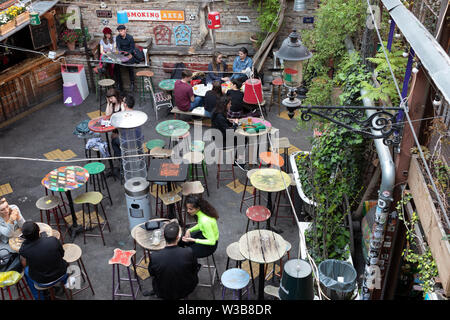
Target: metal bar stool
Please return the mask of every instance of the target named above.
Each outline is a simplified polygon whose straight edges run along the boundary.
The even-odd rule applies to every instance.
[[[57,227],[59,233],[62,235],[60,221],[62,220],[66,229],[66,234],[68,230],[68,226],[61,209],[62,202],[59,197],[52,195],[48,195],[50,196],[46,196],[39,198],[36,202],[36,206],[40,211],[40,218],[41,222],[44,222],[43,217],[43,213],[45,213],[48,225]],[[52,224],[50,214],[52,214],[56,224]],[[66,235],[64,234],[62,238]],[[47,235],[50,236],[52,235]]]
[[[272,81],[271,86],[271,99],[270,103],[269,112],[270,112],[274,101],[275,93],[275,87],[277,90],[277,97],[278,111],[278,115],[280,114],[281,104],[281,92],[283,88],[283,80],[280,78],[276,78]]]
[[[204,188],[200,181],[188,181],[182,184],[182,202],[181,200],[182,211],[185,213],[181,222],[183,227],[186,225],[187,217],[186,210],[184,209],[183,211],[184,205],[184,198],[190,194],[199,195],[201,199],[204,191]]]
[[[215,277],[217,276],[218,280],[220,278],[219,276],[217,267],[214,256],[214,254],[213,252],[210,256],[212,257],[213,265],[210,265],[209,258],[209,256],[205,257],[206,259],[206,265],[201,264],[201,268],[207,268],[208,270],[210,281],[210,283],[208,284],[202,283],[198,283],[198,286],[209,287],[211,288],[212,295],[214,300],[215,300],[215,296],[213,286],[215,282]],[[214,268],[215,271],[213,275],[211,272],[211,269]]]
[[[220,181],[224,181],[233,180],[234,188],[236,188],[235,176],[234,167],[234,159],[231,159],[233,162],[231,166],[231,170],[222,170],[221,168],[221,164],[224,153],[226,155],[225,159],[229,159],[230,158],[230,154],[233,154],[233,149],[226,149],[225,152],[221,149],[215,149],[218,153],[217,164],[218,164],[217,171],[217,188],[218,190]],[[228,173],[226,172],[231,172],[232,174],[232,178],[222,178],[220,177],[221,173]]]
[[[2,300],[5,300],[4,291],[2,290],[6,289],[10,300],[13,300],[13,295],[11,287],[16,286],[17,299],[16,297],[14,300],[20,299],[18,300],[28,300],[25,291],[27,292],[31,300],[33,300],[33,297],[27,284],[23,276],[24,274],[23,272],[21,273],[14,271],[12,271],[8,277],[4,278],[0,284],[0,288]]]
[[[147,148],[147,152],[145,153],[149,154],[147,164],[147,168],[149,168],[150,164],[150,157],[151,159],[150,152],[151,150],[156,147],[164,148],[164,147],[166,143],[164,140],[160,139],[152,139],[145,143],[145,147]]]
[[[263,206],[257,205],[259,206],[253,206],[249,207],[246,211],[246,215],[248,219],[246,228],[246,232],[248,232],[249,225],[250,221],[258,223],[257,224],[257,229],[259,229],[259,225],[261,221],[262,222],[266,221],[268,227],[269,223],[269,220],[271,216],[271,213],[269,209]]]
[[[250,179],[253,174],[257,169],[252,169],[248,171],[247,172],[246,177],[243,194],[242,197],[240,207],[240,212],[242,211],[242,207],[244,203],[249,207],[246,202],[246,201],[251,200],[253,200],[253,206],[257,205],[256,204],[256,199],[259,198],[259,204],[261,201],[261,192],[255,188],[254,189],[251,196],[245,197],[245,193],[247,189],[248,183]]]
[[[82,204],[82,224],[85,231],[83,233],[83,240],[86,245],[86,236],[97,237],[102,237],[103,245],[107,245],[105,243],[103,232],[105,225],[108,226],[109,233],[111,231],[110,226],[108,221],[107,216],[102,203],[103,195],[99,192],[95,191],[91,191],[83,194],[74,199],[74,204]],[[86,206],[88,215],[89,229],[93,229],[92,224],[97,225],[99,228],[100,234],[87,234],[86,229],[87,229],[86,216],[85,206]],[[91,212],[90,205],[94,205],[95,215],[97,222],[93,222],[91,218]],[[99,212],[99,203],[103,213],[105,221],[101,223]]]
[[[209,192],[207,182],[205,167],[203,166],[204,156],[202,153],[195,151],[191,152],[189,152],[183,155],[183,159],[189,164],[189,178],[192,180],[199,180],[199,178],[203,178],[206,189],[206,190],[209,197]],[[203,176],[199,176],[198,173],[198,166],[199,164],[202,168]]]
[[[134,260],[136,251],[134,250],[123,250],[116,248],[114,251],[114,255],[108,262],[112,267],[112,300],[119,296],[132,297],[134,301],[137,295],[140,290],[142,291],[140,282],[136,272],[136,265]],[[118,290],[121,290],[121,281],[128,281],[130,285],[131,293],[132,294],[118,293]],[[120,278],[120,266],[121,265],[127,268],[128,278]],[[130,267],[132,264],[134,271],[134,278],[131,277]],[[135,291],[133,288],[133,282],[137,282],[138,286]],[[117,269],[117,279],[118,281],[117,286],[115,285],[116,271]]]
[[[93,184],[94,191],[98,191],[102,193],[102,189],[106,189],[108,195],[107,198],[109,198],[111,206],[112,205],[113,205],[112,199],[107,182],[106,176],[104,172],[105,168],[104,164],[100,162],[93,162],[86,164],[84,167],[88,172],[90,176],[89,181],[89,183],[86,183],[86,192],[88,192],[88,186],[89,184]]]
[[[154,87],[153,83],[152,78],[155,75],[152,71],[148,70],[145,70],[141,71],[137,71],[136,75],[138,82],[139,104],[141,107],[143,102],[145,103],[146,98],[148,97],[151,102],[152,98],[152,89],[154,92]],[[151,90],[150,88],[151,85]]]
[[[230,260],[235,260],[236,262],[236,268],[242,268],[242,262],[246,260],[242,255],[240,252],[239,248],[239,244],[238,242],[234,242],[230,244],[229,244],[226,249],[227,257],[226,269],[224,270],[228,270]],[[254,278],[251,261],[248,261],[251,275],[252,283],[254,294],[256,293]]]
[[[178,194],[177,192],[171,191],[172,192],[168,192],[160,194],[159,197],[161,199],[162,203],[161,207],[160,216],[161,218],[166,217],[164,214],[169,212],[168,207],[170,205],[175,204],[176,210],[177,213],[179,218],[178,218],[181,222],[183,219],[181,209],[181,203],[182,199]],[[164,210],[164,205],[166,208],[166,210]]]
[[[106,98],[106,93],[109,88],[113,88],[114,84],[115,86],[115,81],[111,79],[103,79],[98,81],[99,97],[99,116],[101,116],[101,108],[103,104],[106,104],[106,101],[102,102],[102,98],[105,96]]]
[[[222,300],[226,299],[225,298],[225,293],[227,288],[233,290],[233,296],[235,300],[241,300],[242,289],[247,288],[247,300],[250,300],[250,290],[248,290],[248,286],[250,278],[249,274],[244,270],[237,268],[227,269],[222,275],[221,278],[221,282],[223,287],[222,294]],[[236,298],[236,291],[237,293],[237,299]]]
[[[63,258],[68,264],[76,262],[81,272],[81,277],[85,283],[87,279],[88,284],[84,287],[74,292],[72,292],[72,296],[77,294],[89,288],[91,289],[93,296],[95,293],[90,280],[87,272],[81,257],[82,256],[82,252],[81,248],[77,245],[72,243],[63,244],[64,254]],[[78,276],[80,275],[75,275]]]

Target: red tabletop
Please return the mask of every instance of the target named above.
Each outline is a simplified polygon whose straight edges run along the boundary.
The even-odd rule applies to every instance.
[[[271,214],[270,210],[267,208],[263,206],[252,206],[247,209],[246,214],[249,219],[256,222],[261,222],[265,221],[270,218]]]
[[[52,191],[63,192],[79,188],[86,183],[89,177],[89,173],[85,168],[77,166],[65,166],[53,170],[49,173],[42,179],[41,184],[48,189]]]
[[[91,120],[90,122],[89,120],[88,126],[91,131],[100,133],[104,133],[112,131],[117,128],[111,125],[109,126],[102,126],[101,121],[104,120],[109,120],[111,116],[107,116],[105,115]]]

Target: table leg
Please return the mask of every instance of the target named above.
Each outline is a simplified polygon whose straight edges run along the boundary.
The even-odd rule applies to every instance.
[[[273,212],[272,197],[272,192],[268,192],[267,208],[270,210],[272,216]],[[270,217],[267,222],[267,230],[271,230],[277,233],[282,233],[283,231],[272,226],[270,226]]]
[[[69,190],[65,192],[68,200],[72,219],[72,225],[69,229],[72,241],[74,240],[77,234],[83,231],[83,227],[79,225],[78,225],[74,207],[73,201],[70,190]]]
[[[259,264],[259,279],[258,296],[258,300],[264,300],[264,284],[265,280],[264,269],[264,264]]]
[[[115,172],[114,174],[114,169],[113,160],[111,159],[109,159],[110,168],[111,172],[106,176],[111,176],[111,174],[114,178],[114,180],[116,179]],[[110,145],[109,137],[108,132],[105,132],[106,139],[109,155],[110,153],[110,157],[112,157],[112,153]]]
[[[170,219],[174,219],[175,217],[174,208],[174,204],[170,204],[168,207],[168,218]],[[172,185],[170,181],[167,182],[168,192],[171,192],[172,190]]]

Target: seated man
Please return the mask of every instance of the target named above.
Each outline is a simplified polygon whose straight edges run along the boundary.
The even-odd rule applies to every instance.
[[[127,28],[123,25],[119,25],[117,28],[119,35],[116,36],[116,45],[118,50],[125,53],[129,53],[127,55],[130,59],[125,64],[134,64],[139,62],[133,57],[132,53],[135,49],[135,44],[134,39],[131,35],[127,34]],[[123,86],[121,74],[121,65],[117,64],[114,69],[116,77],[118,89],[120,91],[124,90]],[[135,79],[135,72],[134,67],[130,66],[125,68],[129,69],[128,70],[130,83],[130,89],[133,93],[134,89]]]
[[[40,236],[39,231],[39,226],[35,223],[31,221],[26,221],[22,227],[22,234],[25,239],[19,251],[23,267],[25,267],[25,276],[29,287],[35,299],[38,300],[38,293],[34,285],[36,284],[41,287],[49,287],[58,282],[65,282],[68,276],[66,272],[69,264],[63,259],[64,255],[64,250],[59,240],[54,237],[44,235]],[[43,299],[43,295],[41,295],[41,300]]]
[[[201,105],[203,101],[203,97],[198,96],[196,97],[194,96],[193,89],[190,84],[192,77],[192,72],[188,70],[182,70],[182,79],[175,82],[174,87],[174,92],[173,90],[176,106],[182,111],[191,111],[195,108]]]
[[[177,222],[175,221],[167,224],[164,228],[164,237],[166,241],[166,246],[163,250],[151,252],[150,262],[148,269],[150,274],[153,278],[152,284],[154,293],[161,299],[172,300],[180,299],[184,298],[192,292],[198,284],[197,265],[197,260],[194,256],[191,248],[188,247],[184,248],[177,246],[181,236],[181,229]]]

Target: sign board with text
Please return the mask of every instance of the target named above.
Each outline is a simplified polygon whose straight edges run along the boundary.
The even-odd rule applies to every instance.
[[[96,14],[98,18],[112,18],[112,11],[110,10],[96,10]]]
[[[126,10],[127,14],[129,20],[150,21],[185,21],[185,16],[184,11],[168,10]]]

